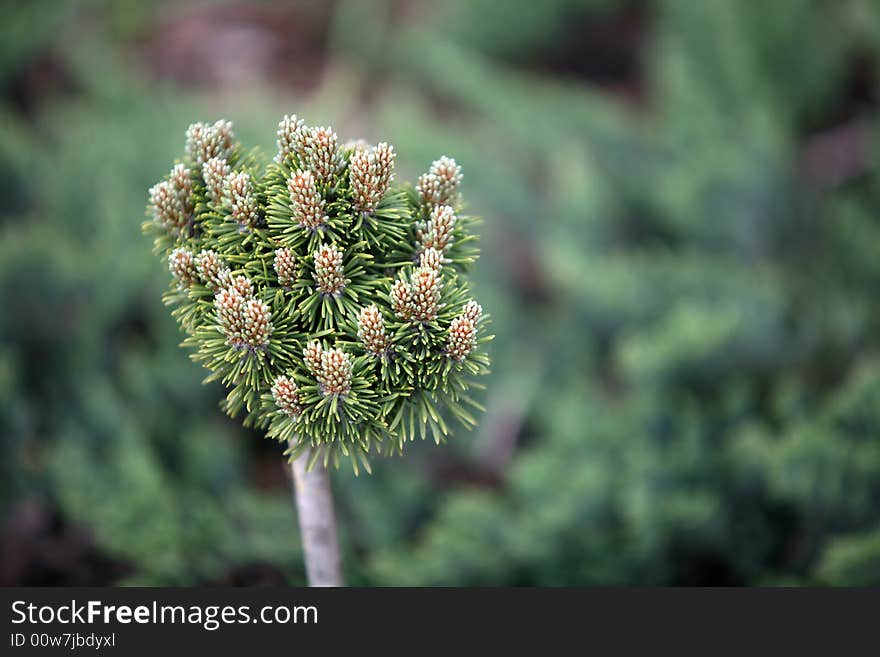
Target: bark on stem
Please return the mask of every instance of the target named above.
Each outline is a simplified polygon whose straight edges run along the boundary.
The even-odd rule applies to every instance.
[[[308,581],[311,587],[335,587],[343,585],[341,572],[339,546],[332,496],[328,472],[321,464],[315,464],[311,471],[305,471],[311,450],[307,449],[291,464],[300,529]]]

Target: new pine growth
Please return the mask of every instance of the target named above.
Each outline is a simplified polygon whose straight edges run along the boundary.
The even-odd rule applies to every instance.
[[[453,159],[441,156],[413,186],[394,181],[395,150],[387,143],[349,142],[342,146],[331,127],[311,127],[294,114],[284,116],[276,130],[277,153],[268,165],[242,153],[230,122],[195,123],[186,130],[184,159],[148,191],[150,220],[144,226],[167,261],[172,280],[166,299],[188,337],[184,343],[228,390],[225,407],[230,414],[244,413],[244,423],[266,429],[270,436],[290,444],[291,459],[307,447],[334,464],[348,458],[357,471],[371,452],[397,453],[416,435],[438,438],[447,433],[446,415],[472,427],[475,403],[467,390],[488,370],[489,360],[480,345],[485,342],[483,309],[471,296],[466,273],[479,254],[473,246],[476,220],[461,213],[461,168]]]

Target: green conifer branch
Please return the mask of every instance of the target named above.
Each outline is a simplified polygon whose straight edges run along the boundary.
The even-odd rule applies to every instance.
[[[227,390],[223,410],[284,444],[300,481],[315,464],[338,467],[346,460],[356,473],[369,470],[371,454],[400,455],[409,440],[430,438],[439,444],[449,435],[451,419],[470,429],[477,423],[473,412],[482,410],[468,393],[490,369],[486,350],[488,317],[472,297],[465,274],[480,254],[476,246],[478,220],[462,213],[460,167],[449,157],[438,158],[414,186],[394,182],[394,148],[384,142],[372,147],[360,142],[340,146],[332,128],[308,126],[296,116],[284,116],[277,129],[278,152],[269,164],[236,142],[231,122],[195,123],[186,132],[186,155],[150,192],[149,214],[143,230],[154,239],[155,252],[166,259],[172,280],[163,299],[187,336],[182,343],[210,373],[205,381],[219,380]],[[301,512],[305,548],[308,521]]]

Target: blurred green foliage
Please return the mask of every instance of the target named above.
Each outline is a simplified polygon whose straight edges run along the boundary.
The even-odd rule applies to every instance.
[[[138,30],[107,34],[94,23],[119,24],[110,3],[89,2],[88,21],[56,3],[23,3],[2,29],[0,152],[0,361],[1,503],[8,508],[32,494],[51,500],[67,520],[89,527],[99,548],[133,565],[126,582],[156,584],[213,582],[243,564],[272,563],[294,584],[303,581],[293,510],[281,475],[280,452],[222,417],[217,386],[200,386],[201,373],[176,346],[180,336],[158,301],[166,280],[139,231],[148,186],[164,173],[189,121],[228,116],[245,139],[271,149],[271,126],[285,112],[334,117],[339,134],[392,141],[410,178],[442,152],[454,156],[465,170],[464,196],[486,221],[476,293],[494,319],[494,372],[485,420],[476,435],[458,435],[448,448],[419,447],[403,460],[379,464],[373,477],[335,476],[349,580],[356,584],[776,584],[879,585],[880,573],[880,179],[876,165],[880,8],[870,0],[746,2],[667,0],[522,3],[488,2],[414,3],[401,17],[389,3],[338,2],[330,27],[326,72],[318,92],[304,101],[258,86],[233,94],[189,92],[120,63]],[[624,101],[575,76],[529,67],[578,25],[612,20],[628,12],[641,16],[636,88]],[[68,62],[69,90],[56,95],[51,87],[27,113],[15,101],[23,69],[47,49]],[[260,486],[254,469],[277,460],[277,482]]]

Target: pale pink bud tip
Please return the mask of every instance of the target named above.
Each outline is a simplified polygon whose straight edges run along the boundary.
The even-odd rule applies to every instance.
[[[217,253],[212,250],[202,250],[195,258],[195,263],[199,278],[208,288],[216,291],[225,286],[229,283],[231,276],[231,272],[223,259],[219,257]]]
[[[463,316],[469,319],[476,324],[481,319],[483,312],[481,305],[475,301],[473,300],[467,302],[462,313]]]
[[[456,163],[454,159],[444,156],[433,162],[428,172],[419,178],[417,187],[422,203],[429,206],[444,205],[456,205],[458,201],[458,188],[462,178],[461,168]]]
[[[268,305],[253,296],[253,285],[245,276],[237,276],[224,288],[219,291],[215,297],[215,307],[218,324],[225,335],[229,344],[238,348],[248,347],[254,349],[265,347],[273,331],[272,316]]]
[[[344,395],[351,391],[352,362],[349,355],[338,349],[331,349],[322,351],[320,369],[317,375],[318,382],[324,395]]]
[[[416,237],[421,248],[434,248],[442,252],[448,249],[453,240],[453,231],[456,223],[456,219],[453,208],[447,205],[440,205],[433,208],[430,219],[426,222],[419,222],[416,227]]]
[[[424,267],[419,267],[413,273],[411,285],[411,295],[410,306],[413,320],[421,322],[433,321],[436,317],[441,294],[440,287],[440,276],[436,269]]]
[[[310,170],[297,170],[288,182],[288,190],[293,209],[293,214],[300,226],[314,230],[324,224],[328,219],[324,211],[324,201],[318,191],[315,176]]]
[[[250,175],[246,172],[238,172],[227,177],[224,195],[226,203],[229,208],[232,218],[245,228],[255,228],[259,222],[259,208],[253,182]]]
[[[298,390],[295,382],[287,376],[281,375],[276,378],[271,389],[271,393],[276,405],[279,409],[290,417],[295,418],[299,416],[301,412],[301,407],[299,403]]]
[[[190,125],[186,132],[186,150],[188,157],[200,167],[207,161],[212,158],[228,159],[232,153],[234,145],[234,135],[231,122],[223,120],[219,120],[212,124],[198,123]]]
[[[354,199],[354,206],[357,211],[368,213],[372,213],[386,193],[393,177],[394,156],[394,148],[383,142],[370,149],[363,148],[355,149],[350,161],[349,179]]]
[[[295,284],[299,274],[299,268],[296,256],[290,248],[280,248],[275,251],[274,266],[278,279],[279,284],[285,288],[291,288]]]
[[[358,319],[358,337],[366,349],[374,355],[379,355],[383,354],[387,351],[389,344],[389,339],[384,324],[384,320],[377,307],[374,305],[363,308],[360,312]]]
[[[225,159],[214,157],[207,160],[202,166],[202,175],[205,185],[208,197],[214,202],[220,204],[224,199],[224,194],[227,184],[227,180],[231,174],[231,169]]]
[[[303,129],[301,140],[300,164],[304,166],[313,173],[318,184],[323,184],[329,181],[336,171],[338,164],[338,155],[337,134],[329,127],[313,127]]]
[[[410,287],[405,281],[398,279],[393,284],[390,293],[392,308],[398,318],[405,321],[409,321],[412,316],[412,293]]]
[[[338,296],[349,282],[345,277],[342,252],[333,244],[323,245],[313,254],[314,264],[314,277],[317,290],[324,294]]]
[[[457,361],[461,361],[476,348],[476,327],[474,321],[468,317],[461,315],[452,320],[447,335],[446,351],[449,357]]]
[[[443,264],[443,252],[433,247],[428,247],[421,252],[419,258],[420,267],[433,269],[439,271],[442,269]]]
[[[174,235],[180,234],[188,225],[193,213],[192,192],[192,184],[189,172],[182,164],[178,164],[170,172],[167,180],[158,183],[149,189],[151,208],[155,221]]]
[[[179,287],[184,288],[188,287],[196,280],[197,272],[192,253],[188,250],[183,248],[177,248],[170,254],[168,259],[169,269],[171,273],[178,282]]]
[[[305,128],[304,121],[295,115],[285,115],[279,124],[276,134],[277,138],[276,142],[278,150],[274,160],[279,163],[283,162],[291,156],[302,152],[303,136]]]
[[[315,339],[307,344],[303,352],[303,359],[306,366],[312,374],[317,375],[320,370],[321,360],[323,348],[320,342]]]

